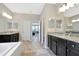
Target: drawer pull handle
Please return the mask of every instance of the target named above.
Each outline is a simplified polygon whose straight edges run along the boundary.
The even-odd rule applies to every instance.
[[[74,45],[71,46],[74,47]]]

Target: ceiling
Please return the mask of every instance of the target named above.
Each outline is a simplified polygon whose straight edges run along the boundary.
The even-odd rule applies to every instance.
[[[42,11],[45,4],[43,3],[5,3],[3,4],[13,12],[17,13],[21,13],[34,14],[40,14]]]

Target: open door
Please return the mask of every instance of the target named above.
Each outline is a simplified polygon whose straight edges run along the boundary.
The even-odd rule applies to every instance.
[[[36,22],[32,23],[32,41],[40,41],[40,22],[34,23]]]

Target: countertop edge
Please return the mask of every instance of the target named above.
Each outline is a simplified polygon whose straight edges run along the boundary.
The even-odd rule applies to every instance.
[[[63,35],[64,36],[60,36],[55,34],[47,34],[50,35],[61,38],[67,40],[79,43],[79,40],[72,39],[71,37],[67,37]]]

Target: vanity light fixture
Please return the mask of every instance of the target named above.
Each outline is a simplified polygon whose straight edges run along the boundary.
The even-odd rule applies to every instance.
[[[9,19],[12,19],[12,15],[11,17],[8,13],[4,12],[3,11],[2,16],[3,16]]]
[[[60,9],[59,7],[59,12],[65,12],[65,8],[66,8],[64,4]]]
[[[74,7],[74,3],[64,3],[64,5],[61,5],[63,6],[59,8],[59,12],[64,12],[70,8],[70,7]]]
[[[79,19],[75,20],[72,20],[72,22],[79,22]]]

